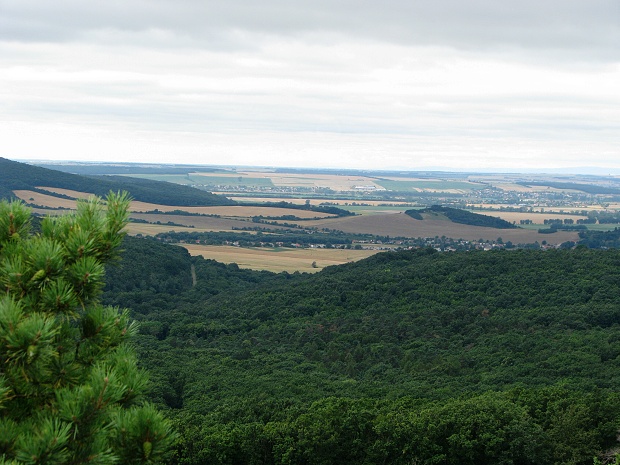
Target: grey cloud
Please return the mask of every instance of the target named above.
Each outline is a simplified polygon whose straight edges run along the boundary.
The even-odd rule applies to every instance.
[[[490,0],[383,0],[317,0],[311,1],[271,0],[259,2],[255,0],[184,0],[134,0],[101,2],[29,0],[0,0],[0,38],[6,40],[37,41],[56,41],[79,40],[98,30],[117,30],[137,32],[157,29],[169,31],[175,36],[192,40],[197,46],[218,48],[231,45],[233,32],[247,32],[287,37],[308,34],[332,34],[407,44],[436,45],[468,49],[523,48],[614,60],[620,58],[620,2],[613,0],[531,0],[510,1]]]

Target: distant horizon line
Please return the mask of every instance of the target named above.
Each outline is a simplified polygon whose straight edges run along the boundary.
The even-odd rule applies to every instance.
[[[250,168],[268,170],[282,169],[299,171],[303,170],[310,171],[341,171],[356,172],[415,173],[426,172],[441,173],[478,174],[529,174],[550,175],[554,174],[575,175],[620,176],[620,168],[589,166],[583,166],[563,168],[489,168],[465,169],[436,166],[413,168],[370,168],[348,167],[312,167],[304,166],[245,164],[228,165],[224,164],[164,162],[129,161],[103,161],[68,159],[63,160],[34,158],[30,159],[5,157],[14,161],[32,164],[63,165],[69,164],[84,165],[132,165],[155,166],[177,166],[221,168],[234,169],[246,169]]]

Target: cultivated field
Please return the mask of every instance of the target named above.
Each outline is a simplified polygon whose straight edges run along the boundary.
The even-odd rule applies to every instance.
[[[140,234],[144,236],[154,236],[158,234],[173,232],[231,232],[233,229],[217,228],[198,228],[186,226],[180,226],[176,225],[174,226],[163,224],[151,224],[130,222],[126,228],[127,233],[131,235],[136,235]]]
[[[131,212],[152,212],[156,210],[163,213],[181,210],[192,214],[211,215],[233,218],[251,218],[257,216],[276,217],[289,215],[304,219],[323,218],[335,217],[335,215],[313,211],[284,208],[252,206],[225,206],[203,207],[169,206],[143,202],[133,201],[130,207]],[[48,208],[63,208],[76,209],[76,201],[52,196],[28,190],[17,190],[13,192],[17,197],[29,203]],[[77,198],[87,198],[93,194],[64,190],[65,196],[67,192],[73,192],[77,195],[70,195]],[[51,188],[41,188],[51,192]]]
[[[55,208],[74,209],[76,208],[76,201],[68,199],[60,198],[28,190],[15,190],[13,192],[16,197],[27,203],[43,207],[55,209]]]
[[[132,202],[132,218],[160,224],[155,226],[134,223],[129,227],[132,233],[150,234],[150,231],[164,232],[191,229],[195,231],[229,231],[251,228],[257,226],[250,219],[255,216],[274,217],[285,215],[291,215],[303,218],[321,218],[302,221],[286,220],[287,223],[298,224],[305,228],[311,228],[337,230],[349,233],[373,234],[382,236],[416,238],[442,236],[468,240],[495,240],[500,237],[505,241],[511,241],[516,244],[547,241],[551,245],[579,239],[576,232],[559,231],[553,234],[541,234],[533,229],[497,229],[463,225],[450,222],[443,218],[428,217],[423,221],[415,220],[399,211],[392,211],[387,207],[370,207],[374,214],[359,215],[352,217],[340,218],[316,212],[282,208],[237,206],[215,207],[183,207],[165,206],[141,202]],[[29,191],[15,191],[16,195],[28,202],[50,208],[75,208],[75,201]],[[535,220],[534,213],[489,212],[508,220],[527,219]],[[192,213],[210,214],[219,216],[171,215],[164,212],[183,210]],[[547,218],[580,218],[574,215],[556,215],[545,213],[539,215],[540,222]],[[260,224],[261,228],[268,230],[282,229],[279,225]],[[157,210],[163,213],[142,213]],[[73,193],[84,196],[88,193]]]
[[[189,213],[207,215],[218,215],[222,217],[239,218],[251,218],[256,216],[273,217],[285,216],[289,215],[304,219],[321,218],[325,218],[334,217],[335,215],[319,212],[286,208],[251,206],[225,206],[203,207],[167,206],[141,202],[132,202],[131,207],[131,211],[136,212],[147,212],[157,210],[164,213],[179,210]]]
[[[67,189],[47,187],[37,186],[38,189],[44,190],[50,192],[68,196],[77,199],[87,199],[94,194]]]
[[[327,266],[338,265],[362,259],[379,252],[379,250],[364,250],[322,249],[317,248],[305,249],[275,248],[244,248],[228,246],[207,246],[191,244],[182,244],[192,255],[198,255],[224,263],[236,263],[239,267],[277,272],[285,271],[290,272],[298,271],[305,272],[316,272]]]
[[[298,222],[305,227],[312,227],[320,229],[326,228],[351,233],[371,234],[382,236],[413,238],[443,236],[474,241],[479,239],[494,240],[501,237],[503,241],[511,241],[516,244],[539,242],[545,241],[550,244],[558,244],[568,241],[578,241],[578,232],[559,231],[553,234],[539,234],[536,229],[498,229],[465,225],[451,222],[443,217],[428,217],[422,221],[414,219],[402,213],[388,212],[342,218],[336,218]],[[132,217],[152,222],[159,221],[163,223],[171,222],[189,227],[193,227],[192,231],[225,231],[238,230],[258,225],[243,219],[225,218],[217,218],[194,216],[150,214],[132,214]],[[277,225],[260,224],[261,228],[276,231],[283,228]],[[173,230],[183,230],[188,229],[162,224],[165,232]],[[141,228],[148,225],[132,224],[130,228]]]
[[[256,225],[246,218],[222,218],[202,216],[170,215],[162,214],[132,213],[131,218],[142,220],[152,223],[172,223],[192,228],[193,231],[229,231],[255,227]],[[173,230],[181,230],[176,226],[166,226],[166,231]],[[268,229],[273,228],[277,226],[265,225],[261,225]]]
[[[464,225],[451,222],[444,218],[416,220],[403,213],[390,213],[384,214],[368,215],[334,219],[328,222],[321,220],[311,221],[310,224],[318,228],[327,227],[350,233],[364,233],[397,237],[427,237],[444,236],[457,239],[474,240],[482,239],[487,240],[495,240],[500,237],[505,241],[511,241],[516,244],[540,242],[544,240],[550,244],[560,244],[567,241],[574,241],[578,239],[578,232],[559,231],[553,234],[540,234],[536,230],[522,229],[501,229]]]
[[[375,178],[364,176],[332,175],[320,174],[275,173],[268,171],[239,171],[235,173],[225,176],[230,179],[232,184],[238,184],[238,178],[246,179],[245,184],[252,185],[250,181],[256,179],[263,179],[270,180],[271,184],[276,187],[317,188],[327,188],[336,191],[348,191],[370,186],[373,189],[382,190],[383,188],[377,183]],[[213,178],[214,184],[222,178],[222,174],[204,173],[194,173],[192,174],[202,176],[206,179]]]
[[[192,173],[191,179],[197,183],[201,182],[199,176],[204,176],[204,182],[213,185],[237,185],[258,186],[266,184],[257,180],[267,180],[276,187],[313,188],[328,188],[335,191],[376,190],[385,190],[427,192],[438,192],[461,193],[484,187],[480,183],[463,180],[448,180],[428,178],[402,177],[389,176],[381,177],[341,175],[285,173],[277,173],[266,171],[240,171],[226,175],[209,173]]]

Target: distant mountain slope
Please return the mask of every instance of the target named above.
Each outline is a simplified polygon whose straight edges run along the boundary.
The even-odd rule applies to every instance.
[[[91,193],[102,196],[106,195],[109,191],[128,190],[132,196],[136,200],[164,205],[197,206],[234,205],[235,202],[225,197],[185,186],[163,182],[119,176],[81,176],[39,167],[0,158],[0,198],[13,198],[12,190],[23,189],[34,190],[38,186],[61,188]]]
[[[86,175],[129,175],[136,174],[140,175],[149,174],[171,174],[184,175],[198,171],[203,173],[208,172],[228,172],[224,169],[212,168],[201,165],[179,165],[140,163],[89,163],[85,162],[57,163],[34,162],[31,164],[42,167],[73,174]]]

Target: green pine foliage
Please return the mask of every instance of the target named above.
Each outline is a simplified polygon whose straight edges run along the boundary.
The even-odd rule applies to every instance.
[[[127,219],[128,195],[109,193],[105,205],[97,198],[80,202],[76,214],[43,219],[38,235],[30,232],[31,215],[28,209],[19,202],[0,202],[0,286],[4,294],[0,297],[0,464],[107,464],[118,463],[137,464],[157,463],[163,457],[174,436],[168,422],[151,406],[140,399],[147,383],[146,372],[138,366],[130,341],[138,329],[126,310],[102,306],[99,301],[103,285],[104,265],[117,257]]]

